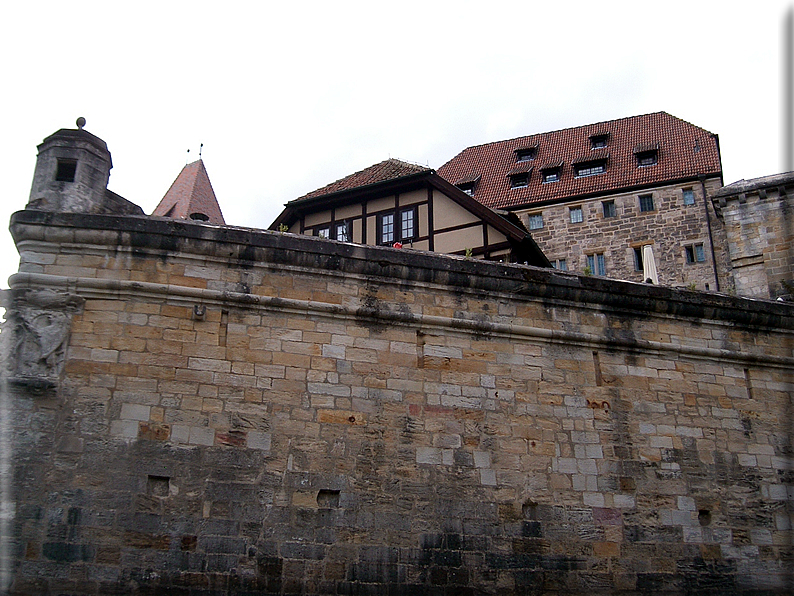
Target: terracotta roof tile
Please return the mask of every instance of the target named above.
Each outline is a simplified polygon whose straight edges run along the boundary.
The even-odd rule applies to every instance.
[[[296,199],[296,201],[323,196],[343,191],[383,182],[421,173],[433,171],[429,168],[409,163],[396,159],[389,159],[352,174]]]
[[[154,216],[161,216],[176,219],[195,219],[202,221],[201,217],[190,217],[194,214],[201,214],[207,217],[207,222],[218,225],[225,225],[224,219],[202,160],[198,160],[184,166],[182,170],[152,214]]]
[[[438,169],[438,174],[450,182],[477,175],[482,176],[473,197],[492,208],[514,208],[541,202],[560,201],[581,196],[695,177],[700,174],[721,175],[721,163],[715,135],[703,129],[663,112],[648,114],[522,137],[468,148]],[[562,165],[560,182],[543,184],[540,176],[530,178],[529,186],[511,189],[508,174],[517,166],[515,150],[535,146],[537,151],[533,164],[540,169]],[[576,178],[571,163],[589,153],[597,160],[608,152],[609,160],[606,173]],[[633,151],[639,145],[659,147],[658,164],[639,168]],[[591,150],[590,137],[607,134],[607,148]]]

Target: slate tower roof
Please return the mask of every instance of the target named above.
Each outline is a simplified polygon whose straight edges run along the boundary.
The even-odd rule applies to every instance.
[[[206,170],[203,161],[200,159],[185,166],[153,212],[152,216],[161,216],[176,219],[190,219],[218,225],[226,225]]]

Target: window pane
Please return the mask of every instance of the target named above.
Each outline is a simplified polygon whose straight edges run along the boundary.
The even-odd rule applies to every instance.
[[[643,268],[642,247],[634,247],[634,251],[635,271],[643,271],[644,267]]]
[[[543,229],[543,219],[542,214],[534,214],[529,216],[529,230]]]
[[[414,237],[414,210],[412,209],[401,211],[401,240],[412,240]]]
[[[558,264],[558,269],[562,271],[567,271],[567,260],[565,259],[559,259]]]
[[[598,254],[596,259],[597,267],[597,274],[602,276],[606,275],[605,260],[603,254]]]
[[[392,213],[381,215],[381,244],[390,244],[394,242],[394,214]]]
[[[571,223],[579,223],[583,221],[583,213],[581,207],[570,208],[570,219]]]
[[[336,225],[336,240],[346,242],[350,241],[349,232],[349,226],[346,222]]]
[[[689,265],[690,264],[695,262],[695,258],[694,247],[692,246],[686,246],[685,249],[685,253],[686,261]]]
[[[321,238],[326,238],[326,239],[330,237],[330,229],[328,228],[321,228],[317,230],[317,236]]]
[[[701,262],[705,261],[704,249],[703,244],[696,244],[694,248],[695,248],[695,254],[697,262]]]
[[[654,211],[653,195],[642,195],[639,197],[640,207],[640,211],[643,212]]]
[[[683,205],[693,205],[695,201],[694,198],[694,193],[692,189],[683,189],[682,193],[683,195]]]
[[[615,205],[614,201],[606,201],[602,203],[603,207],[603,216],[606,218],[616,217],[616,212]]]

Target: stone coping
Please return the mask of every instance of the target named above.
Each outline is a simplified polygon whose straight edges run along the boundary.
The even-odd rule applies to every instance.
[[[181,253],[209,256],[227,261],[229,265],[247,269],[262,264],[320,270],[332,270],[382,280],[440,284],[466,291],[490,292],[546,301],[552,306],[559,302],[577,303],[638,317],[657,314],[682,318],[707,319],[749,327],[794,331],[794,305],[782,302],[746,298],[615,280],[517,264],[505,264],[422,251],[344,243],[307,236],[256,229],[175,220],[168,218],[49,212],[29,209],[12,214],[10,229],[17,245],[26,241],[129,247],[134,256],[158,258],[177,257]]]

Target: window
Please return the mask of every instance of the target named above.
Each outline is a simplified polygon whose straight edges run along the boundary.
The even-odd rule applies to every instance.
[[[511,188],[520,188],[528,186],[529,177],[529,173],[521,173],[515,174],[509,176]]]
[[[606,276],[605,258],[603,253],[598,253],[596,254],[587,255],[587,266],[589,269],[591,274],[601,276]]]
[[[470,183],[466,183],[458,185],[458,188],[468,195],[473,196],[474,195],[474,191],[475,183],[473,182],[468,182]]]
[[[377,235],[378,243],[382,245],[391,245],[396,242],[409,242],[417,239],[417,212],[415,207],[410,207],[399,210],[396,217],[395,212],[381,213],[377,219]],[[397,227],[395,219],[397,216],[399,224]]]
[[[648,194],[649,195],[640,195],[639,200],[640,212],[647,212],[654,211],[654,203],[652,195]]]
[[[695,204],[694,192],[692,188],[686,188],[682,190],[683,204],[686,206]]]
[[[685,251],[686,263],[688,264],[692,264],[705,261],[705,257],[704,246],[701,242],[696,244],[690,245],[684,247]]]
[[[594,135],[590,137],[590,143],[591,149],[598,149],[607,147],[608,134],[597,134],[599,135]]]
[[[543,228],[543,217],[541,212],[537,214],[533,214],[529,215],[528,221],[530,230],[535,230]]]
[[[400,211],[400,223],[401,241],[412,241],[416,236],[416,212],[415,208],[410,208],[408,209],[404,209]]]
[[[603,218],[611,218],[616,217],[616,209],[614,200],[611,200],[602,202],[603,214]]]
[[[635,271],[644,271],[643,258],[643,247],[634,247],[634,267]]]
[[[352,241],[351,234],[351,224],[348,220],[344,222],[340,222],[335,224],[335,238],[337,241],[348,242]]]
[[[556,269],[563,271],[567,271],[568,270],[567,265],[567,260],[563,258],[564,259],[559,259],[551,261],[552,266]]]
[[[330,227],[324,227],[320,228],[316,228],[316,234],[318,237],[327,239],[330,238]]]
[[[556,167],[542,170],[542,182],[547,183],[559,181],[560,177],[561,167]]]
[[[394,213],[386,213],[380,215],[378,218],[378,239],[380,244],[389,245],[395,242]]]
[[[583,214],[582,207],[570,207],[570,223],[581,223],[583,220]]]
[[[638,167],[643,167],[656,165],[658,160],[658,150],[654,149],[636,153],[637,163]]]
[[[535,159],[537,152],[537,147],[531,147],[529,148],[519,149],[515,151],[516,157],[516,162],[530,161]]]
[[[577,164],[574,167],[575,177],[584,177],[604,173],[606,170],[606,161],[602,160],[598,160],[600,161],[585,162]]]
[[[57,159],[57,169],[55,179],[56,181],[65,182],[74,182],[76,174],[77,161],[70,159]]]

